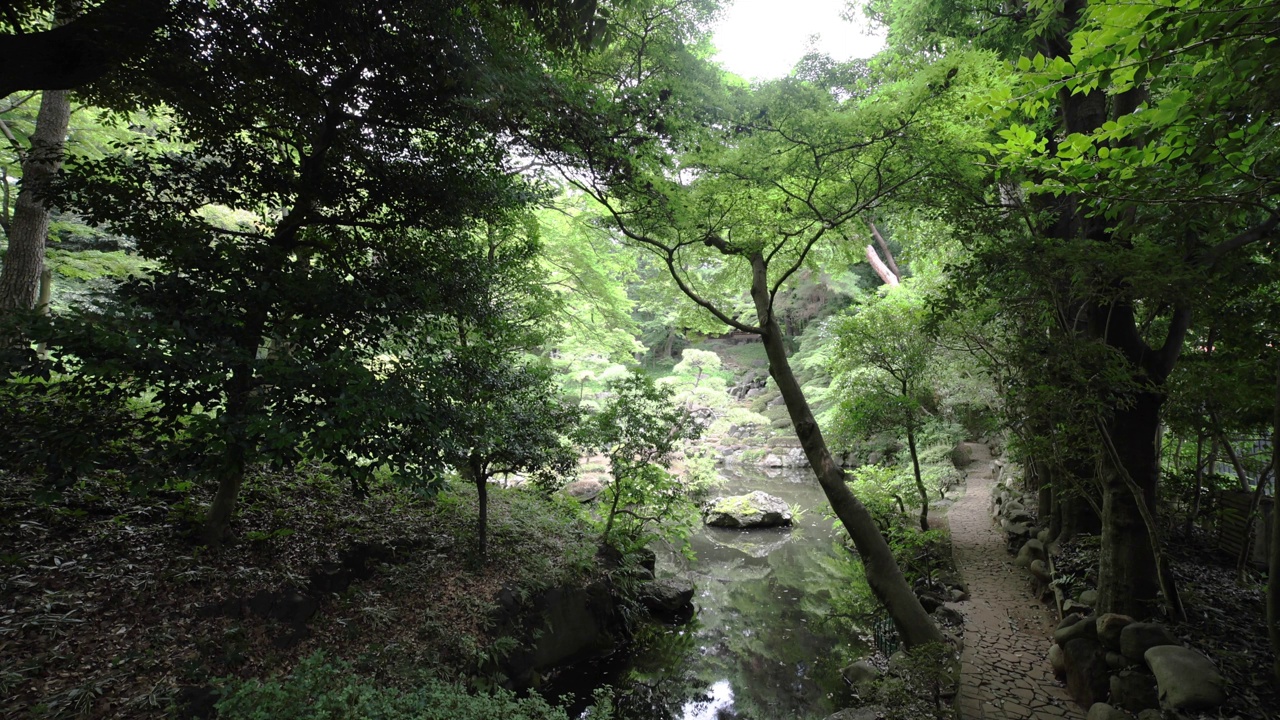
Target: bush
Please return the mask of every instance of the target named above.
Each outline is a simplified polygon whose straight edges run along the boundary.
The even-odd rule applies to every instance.
[[[322,653],[316,653],[303,660],[288,677],[269,680],[236,681],[226,686],[217,707],[218,717],[224,720],[467,720],[569,720],[565,710],[552,706],[536,695],[517,699],[514,694],[500,689],[490,693],[471,694],[462,686],[428,679],[415,689],[405,690],[376,684],[353,674],[353,668],[343,661],[330,659]],[[612,715],[608,706],[591,708],[584,717],[593,720],[606,720]],[[597,704],[605,700],[598,694]]]

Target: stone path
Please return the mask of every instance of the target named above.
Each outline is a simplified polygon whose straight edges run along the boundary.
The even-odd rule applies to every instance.
[[[1084,718],[1084,714],[1070,699],[1065,688],[1055,679],[1046,656],[1056,622],[1054,614],[1031,595],[1029,576],[1013,564],[1013,557],[1007,553],[1003,536],[993,523],[988,510],[993,479],[993,462],[987,445],[971,444],[974,462],[969,468],[966,495],[948,511],[956,567],[969,586],[970,600],[952,606],[965,616],[959,703],[961,720]]]

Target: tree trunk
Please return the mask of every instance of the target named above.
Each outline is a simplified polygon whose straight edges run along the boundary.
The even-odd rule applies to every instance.
[[[1280,682],[1280,364],[1277,365],[1277,375],[1276,394],[1273,418],[1273,430],[1272,467],[1276,477],[1274,499],[1271,517],[1271,534],[1268,565],[1268,580],[1266,594],[1266,615],[1269,637],[1275,656],[1274,671],[1278,682]]]
[[[465,471],[475,485],[477,492],[477,551],[480,564],[485,564],[487,560],[487,480],[480,457],[473,454],[469,459]]]
[[[70,110],[69,92],[64,90],[50,90],[43,94],[28,152],[23,161],[23,175],[10,228],[8,248],[0,275],[0,312],[31,310],[36,306],[50,221],[49,212],[43,197],[62,164],[64,144],[69,126]]]
[[[1158,570],[1147,528],[1137,504],[1138,500],[1123,476],[1125,472],[1137,487],[1148,509],[1154,517],[1159,461],[1155,448],[1163,398],[1153,392],[1139,393],[1130,407],[1117,410],[1105,429],[1115,450],[1117,467],[1104,463],[1103,484],[1102,541],[1100,555],[1098,613],[1111,612],[1141,617],[1148,612],[1159,588]]]
[[[923,482],[918,458],[918,454],[914,431],[913,423],[909,421],[907,427],[908,444],[913,466],[914,477],[917,489],[922,503],[919,520],[922,531],[929,531],[928,515],[929,499]]]
[[[887,543],[863,504],[855,497],[846,484],[845,475],[833,458],[788,360],[781,330],[773,314],[771,298],[768,287],[767,265],[760,253],[751,256],[753,274],[751,291],[772,376],[778,386],[805,454],[834,512],[849,533],[862,560],[870,588],[889,613],[905,645],[911,647],[942,641],[942,634],[925,611],[903,576]]]
[[[219,485],[207,515],[203,529],[203,538],[206,545],[215,548],[220,547],[226,535],[244,479],[246,468],[246,453],[243,444],[236,442],[231,445],[223,455],[224,465],[219,475]]]
[[[1197,437],[1196,462],[1193,478],[1194,485],[1192,503],[1189,509],[1185,524],[1184,533],[1190,537],[1194,523],[1199,513],[1203,482],[1203,476],[1206,460],[1202,457],[1204,436],[1198,432]]]

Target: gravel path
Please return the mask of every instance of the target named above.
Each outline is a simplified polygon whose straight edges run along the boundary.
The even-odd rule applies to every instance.
[[[987,445],[970,444],[973,454],[965,495],[948,512],[956,567],[967,583],[971,599],[953,606],[965,615],[959,707],[962,720],[992,720],[1036,718],[1084,718],[1084,713],[1070,700],[1065,688],[1054,678],[1047,657],[1051,634],[1057,623],[1052,612],[1032,597],[1027,573],[1013,565],[1013,557],[1006,552],[1004,538],[993,523],[988,509],[993,478],[993,462]]]

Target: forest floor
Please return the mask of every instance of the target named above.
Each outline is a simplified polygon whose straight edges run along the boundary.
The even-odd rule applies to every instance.
[[[1056,622],[1053,612],[1032,596],[1025,571],[1015,566],[1002,537],[993,524],[988,509],[994,466],[988,446],[971,442],[973,464],[969,467],[965,494],[949,511],[948,521],[956,567],[969,586],[970,599],[955,606],[965,617],[959,702],[961,720],[992,720],[1036,718],[1084,718],[1084,714],[1070,699],[1064,686],[1055,679],[1046,655]]]
[[[241,678],[261,678],[284,671],[317,650],[353,663],[358,671],[395,686],[397,668],[424,668],[445,679],[458,679],[493,663],[491,628],[503,587],[522,594],[595,572],[595,548],[566,504],[537,503],[530,494],[490,490],[490,563],[474,563],[475,492],[465,485],[429,500],[403,488],[376,488],[361,500],[322,474],[261,473],[251,477],[242,495],[233,541],[214,551],[190,540],[203,509],[189,498],[206,494],[193,490],[133,494],[124,480],[101,474],[41,503],[41,486],[27,478],[0,473],[0,718],[161,718],[210,705],[210,688]],[[367,572],[327,571],[360,554]]]

